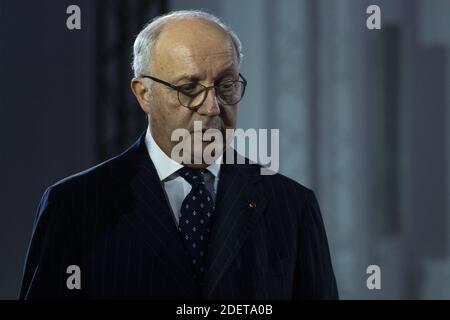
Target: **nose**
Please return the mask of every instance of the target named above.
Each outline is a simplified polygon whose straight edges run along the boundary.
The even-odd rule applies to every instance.
[[[201,106],[197,111],[200,114],[210,116],[215,116],[220,114],[220,108],[219,103],[216,96],[215,89],[216,88],[211,88],[206,92],[206,96],[205,100]]]

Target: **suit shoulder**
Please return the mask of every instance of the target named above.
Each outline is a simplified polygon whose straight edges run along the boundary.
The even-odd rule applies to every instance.
[[[102,189],[109,184],[116,178],[120,178],[121,176],[126,174],[127,169],[129,169],[131,164],[130,162],[132,155],[130,148],[124,152],[99,164],[64,178],[51,185],[46,191],[48,197],[48,201],[52,200],[56,197],[64,196],[75,192],[83,188],[88,194],[90,190],[97,189],[95,190]]]
[[[253,165],[254,174],[259,174],[263,183],[279,185],[283,186],[284,188],[288,188],[295,192],[307,196],[314,192],[309,188],[297,181],[291,178],[280,173],[269,170],[259,164]]]
[[[268,179],[273,179],[273,181],[290,187],[294,189],[294,191],[305,195],[309,195],[312,191],[311,189],[300,183],[291,178],[284,175],[280,173],[275,173],[277,174],[266,176],[270,178]]]
[[[270,172],[273,174],[262,174],[260,170],[261,166],[258,164],[252,166],[247,170],[251,171],[251,175],[253,179],[257,179],[256,187],[258,191],[267,201],[270,205],[271,208],[275,208],[276,215],[278,218],[282,217],[294,217],[289,221],[294,221],[300,226],[303,222],[305,217],[310,211],[311,207],[314,203],[315,195],[313,190],[298,182],[291,178],[280,173]]]

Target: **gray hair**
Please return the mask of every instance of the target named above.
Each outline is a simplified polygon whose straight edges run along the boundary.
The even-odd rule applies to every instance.
[[[215,24],[222,28],[231,38],[237,53],[239,64],[243,58],[241,41],[231,28],[226,25],[217,17],[209,13],[199,10],[181,10],[171,12],[153,19],[140,31],[135,40],[133,48],[133,57],[132,68],[136,77],[146,73],[151,73],[150,67],[152,60],[152,52],[163,28],[168,22],[184,19],[201,19]]]

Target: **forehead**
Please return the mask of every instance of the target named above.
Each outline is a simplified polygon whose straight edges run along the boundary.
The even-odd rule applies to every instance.
[[[182,74],[195,74],[201,77],[214,76],[215,73],[219,73],[227,69],[233,69],[237,70],[238,66],[237,54],[230,36],[218,26],[209,22],[198,20],[181,20],[174,22],[168,23],[162,31],[154,50],[153,63],[153,71],[159,75],[173,78]]]

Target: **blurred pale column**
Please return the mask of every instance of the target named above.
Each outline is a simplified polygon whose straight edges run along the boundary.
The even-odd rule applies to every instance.
[[[368,257],[370,234],[369,220],[370,210],[368,203],[368,189],[370,182],[367,168],[368,162],[366,156],[370,147],[366,142],[367,138],[366,126],[367,116],[367,89],[365,67],[365,14],[366,8],[363,3],[350,0],[337,1],[321,0],[318,7],[319,38],[318,63],[319,80],[318,95],[319,119],[319,182],[317,190],[328,229],[328,234],[334,259],[334,266],[341,296],[345,298],[368,298],[366,267],[370,264]]]
[[[420,23],[419,38],[421,44],[425,47],[434,47],[445,48],[446,62],[442,67],[445,68],[446,89],[445,106],[442,116],[446,118],[446,132],[445,151],[444,155],[445,159],[446,167],[442,169],[442,173],[446,178],[445,188],[446,232],[445,254],[442,258],[428,259],[423,263],[424,280],[423,283],[423,298],[434,299],[450,299],[450,198],[450,32],[450,1],[446,0],[437,0],[431,1],[419,0]],[[428,106],[431,108],[435,108],[439,106]]]
[[[403,272],[404,258],[401,233],[401,212],[399,196],[399,177],[400,139],[399,122],[401,109],[399,105],[400,77],[400,55],[402,51],[402,29],[399,21],[403,11],[400,0],[377,2],[381,11],[381,30],[371,30],[364,28],[364,37],[366,41],[366,65],[365,72],[367,76],[367,100],[364,106],[366,113],[366,128],[367,136],[365,141],[368,147],[366,151],[368,206],[367,220],[369,232],[366,236],[368,247],[368,264],[374,264],[379,266],[381,271],[381,290],[369,290],[365,288],[364,297],[372,299],[394,299],[403,297]],[[371,5],[372,1],[366,0],[365,7]]]
[[[263,30],[268,40],[265,47],[266,55],[266,73],[263,86],[264,101],[268,128],[280,128],[280,172],[312,188],[315,171],[312,159],[314,155],[312,145],[314,141],[316,120],[313,116],[316,107],[315,102],[315,62],[314,29],[313,2],[308,0],[294,1],[287,0],[267,2],[265,25]]]

